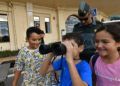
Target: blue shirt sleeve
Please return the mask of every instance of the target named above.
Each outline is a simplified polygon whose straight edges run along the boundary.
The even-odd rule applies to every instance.
[[[62,59],[64,58],[61,58],[57,60],[52,63],[53,69],[56,71],[61,70],[62,66]]]
[[[87,86],[92,86],[92,72],[90,68],[90,65],[86,62],[85,61],[81,62],[82,66],[81,67],[79,66],[78,70],[80,74],[81,79],[86,83],[89,85]]]

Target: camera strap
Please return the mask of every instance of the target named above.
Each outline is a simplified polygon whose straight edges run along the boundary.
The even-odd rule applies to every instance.
[[[58,83],[56,84],[60,83],[58,76],[56,72],[57,71],[53,71],[55,79],[55,81]],[[54,56],[51,62],[52,63],[53,63],[57,56]]]
[[[60,81],[58,75],[56,71],[53,71],[55,79],[55,81],[58,83],[56,84],[60,83]],[[62,54],[61,57],[61,62],[60,65],[62,69],[63,55]],[[53,63],[56,58],[56,56],[52,59],[51,63]],[[63,75],[63,73],[60,74]],[[60,71],[63,72],[62,70]]]

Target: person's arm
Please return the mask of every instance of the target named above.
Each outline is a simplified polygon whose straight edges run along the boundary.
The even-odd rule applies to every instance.
[[[46,73],[53,71],[53,69],[51,61],[53,57],[53,55],[52,54],[48,54],[40,69],[40,71],[39,69],[40,75],[44,76]]]
[[[75,45],[72,45],[74,44],[70,41],[67,41],[65,42],[64,43],[67,48],[66,58],[70,72],[71,77],[72,81],[72,85],[75,86],[89,86],[83,81],[82,80],[80,75],[79,75],[74,62],[73,59],[74,54],[73,56],[74,52],[75,48],[74,50]]]
[[[73,86],[89,86],[84,82],[83,82],[79,74],[78,73],[78,72],[75,65],[73,61],[67,61],[68,63],[69,68],[72,81]]]
[[[18,81],[21,75],[21,73],[24,67],[24,56],[23,51],[24,53],[23,49],[21,49],[18,54],[17,57],[16,62],[15,60],[15,64],[14,71],[15,69],[14,73],[14,77],[12,82],[12,86],[17,86]]]
[[[17,71],[17,69],[14,74],[13,83],[12,81],[12,86],[17,86],[18,81],[20,76],[21,76],[21,71]]]

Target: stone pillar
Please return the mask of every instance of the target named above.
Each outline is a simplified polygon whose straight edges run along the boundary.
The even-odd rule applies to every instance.
[[[32,3],[28,2],[26,3],[27,15],[28,23],[28,27],[29,27],[34,25],[33,21],[34,23],[33,16],[33,7]]]

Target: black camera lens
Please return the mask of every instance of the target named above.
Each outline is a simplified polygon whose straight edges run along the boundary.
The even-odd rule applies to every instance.
[[[50,52],[52,52],[51,45],[49,45],[41,44],[39,48],[39,52],[42,54],[46,54]]]
[[[42,54],[46,54],[52,52],[54,55],[59,56],[57,55],[62,55],[66,53],[66,49],[65,45],[60,42],[54,42],[56,43],[51,43],[47,45],[43,44],[41,44],[39,48],[39,52]]]
[[[51,46],[52,48],[53,55],[54,53],[56,56],[65,54],[66,53],[66,49],[65,45],[64,45],[61,43],[55,43]]]

